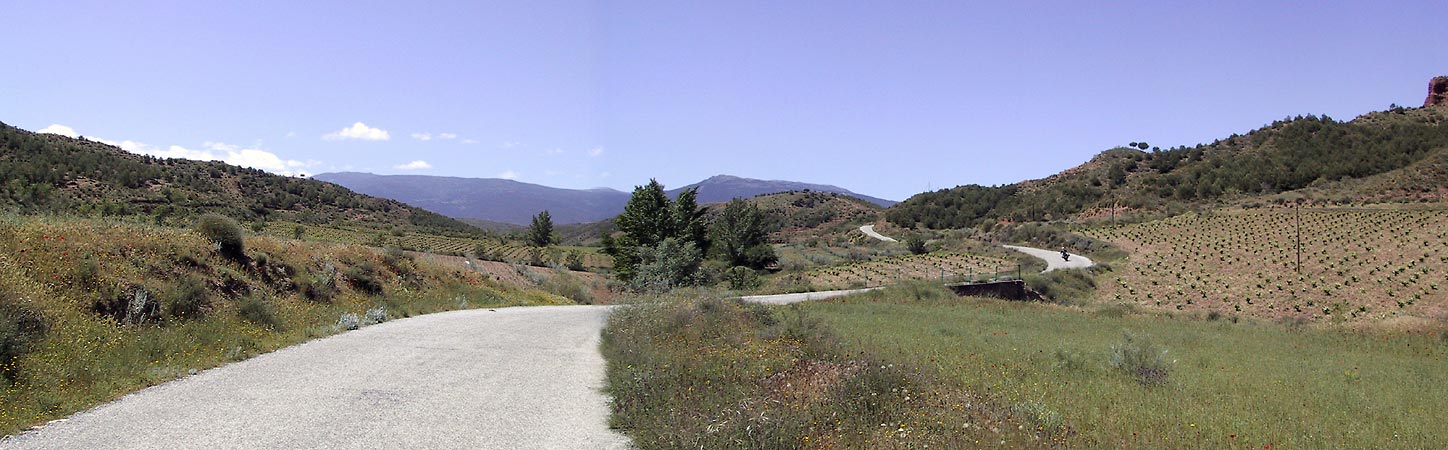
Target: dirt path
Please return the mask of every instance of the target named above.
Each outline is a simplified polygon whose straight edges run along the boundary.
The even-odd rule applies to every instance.
[[[608,404],[600,389],[605,381],[604,361],[597,347],[610,307],[568,306],[500,308],[448,312],[397,320],[294,346],[145,390],[0,443],[3,448],[543,448],[571,449],[628,448],[628,439],[607,428]]]
[[[1063,260],[1060,252],[1036,248],[1008,245],[1004,245],[1003,247],[1025,253],[1034,257],[1044,260],[1047,264],[1047,268],[1042,273],[1048,272],[1061,269],[1071,269],[1086,268],[1096,265],[1089,258],[1072,253],[1068,253],[1070,256],[1069,260]]]
[[[868,236],[882,241],[891,242],[898,242],[896,239],[882,235],[874,230],[874,223],[869,225],[860,226],[859,230],[864,233]]]
[[[819,300],[838,297],[880,289],[880,287],[869,288],[846,290],[824,291],[788,294],[764,295],[748,296],[740,297],[741,301],[756,303],[780,305],[800,302],[812,300]]]

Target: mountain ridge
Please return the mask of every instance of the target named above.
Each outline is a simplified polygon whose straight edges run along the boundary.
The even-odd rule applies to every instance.
[[[396,200],[454,218],[526,225],[537,212],[547,209],[556,224],[575,224],[592,223],[611,218],[622,212],[631,194],[609,188],[569,189],[495,178],[477,178],[419,175],[382,175],[359,172],[334,172],[314,175],[314,179],[337,184],[361,193]],[[666,191],[673,198],[685,189],[698,188],[698,203],[705,204],[723,202],[735,198],[750,198],[762,195],[794,191],[830,192],[851,196],[882,206],[894,205],[893,201],[859,194],[838,186],[778,180],[761,180],[728,175],[716,175],[702,181]]]

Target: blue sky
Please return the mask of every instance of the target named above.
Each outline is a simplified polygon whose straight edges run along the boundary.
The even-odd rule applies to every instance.
[[[479,2],[79,2],[19,0],[0,5],[0,40],[8,57],[0,70],[0,121],[27,129],[81,134],[145,153],[219,159],[288,174],[344,170],[514,179],[559,187],[628,189],[655,177],[672,188],[718,174],[833,184],[897,201],[924,190],[972,183],[999,184],[1044,177],[1081,163],[1102,150],[1138,140],[1165,147],[1206,142],[1296,114],[1324,114],[1343,119],[1396,104],[1420,106],[1430,77],[1448,74],[1448,3],[1441,1],[1304,3],[1268,1],[1106,2],[599,2],[577,1]]]

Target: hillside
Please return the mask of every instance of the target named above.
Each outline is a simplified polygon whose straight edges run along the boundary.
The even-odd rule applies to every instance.
[[[482,231],[453,219],[394,201],[361,195],[331,183],[276,175],[217,162],[158,158],[130,153],[111,145],[50,134],[37,134],[0,123],[0,192],[0,209],[21,213],[56,213],[108,216],[147,216],[157,224],[185,224],[202,213],[217,213],[247,222],[285,221],[316,225],[344,222],[380,230],[412,231],[467,236],[479,235]]]
[[[763,211],[770,222],[770,229],[774,230],[771,240],[778,242],[787,242],[806,237],[849,231],[860,225],[875,222],[879,217],[881,208],[866,200],[841,194],[816,191],[796,191],[764,195],[748,199]]]
[[[764,180],[745,178],[727,175],[717,175],[699,182],[667,191],[671,197],[675,197],[685,189],[697,188],[697,199],[702,204],[725,202],[735,198],[750,198],[774,193],[798,191],[833,193],[854,197],[882,207],[888,207],[899,202],[859,194],[837,186],[778,180]]]
[[[610,189],[577,190],[557,188],[503,179],[447,177],[418,175],[380,175],[352,172],[318,174],[313,178],[344,186],[362,193],[392,199],[452,217],[525,225],[540,211],[548,210],[556,224],[565,224],[594,222],[620,213],[630,197],[628,193]]]
[[[378,175],[366,173],[344,172],[317,174],[314,179],[335,183],[365,194],[396,200],[454,218],[527,225],[538,212],[548,209],[556,225],[592,223],[611,218],[621,213],[631,194],[607,188],[583,190],[557,188],[503,179],[447,177],[416,175]],[[718,175],[700,182],[667,191],[672,198],[687,188],[698,188],[697,200],[702,204],[724,202],[734,198],[750,198],[760,195],[792,191],[834,192],[861,198],[878,205],[887,206],[896,202],[857,194],[841,187],[776,180],[760,180],[723,175]]]
[[[1318,201],[1351,202],[1419,201],[1424,198],[1442,198],[1448,172],[1441,169],[1448,147],[1448,109],[1441,105],[1422,108],[1401,108],[1367,114],[1345,123],[1327,117],[1307,116],[1281,120],[1243,135],[1233,135],[1209,144],[1168,149],[1122,147],[1103,152],[1085,164],[1047,178],[994,187],[971,185],[918,194],[887,211],[888,220],[906,227],[953,228],[982,225],[998,221],[1027,221],[1102,216],[1110,213],[1177,212],[1192,206],[1344,183],[1342,190],[1317,191]]]

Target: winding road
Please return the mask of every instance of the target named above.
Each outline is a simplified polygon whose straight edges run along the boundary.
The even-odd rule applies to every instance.
[[[2,448],[521,448],[594,449],[630,447],[628,439],[607,428],[608,400],[600,390],[605,381],[604,361],[597,346],[610,308],[596,305],[465,310],[401,319],[293,346],[147,389],[27,433],[0,440]]]
[[[742,301],[754,303],[780,305],[803,302],[813,300],[820,300],[844,296],[871,291],[883,288],[881,287],[868,288],[845,290],[821,291],[801,293],[746,296],[739,297]]]
[[[1067,253],[1071,256],[1069,260],[1063,260],[1059,251],[1054,251],[1036,248],[1008,245],[1002,245],[1006,248],[1024,253],[1043,260],[1047,263],[1047,268],[1042,273],[1063,269],[1074,269],[1091,267],[1095,265],[1093,261],[1086,257],[1072,253]]]
[[[882,235],[874,230],[874,224],[860,226],[859,230],[868,236],[882,241],[889,242],[898,242],[896,239]]]

